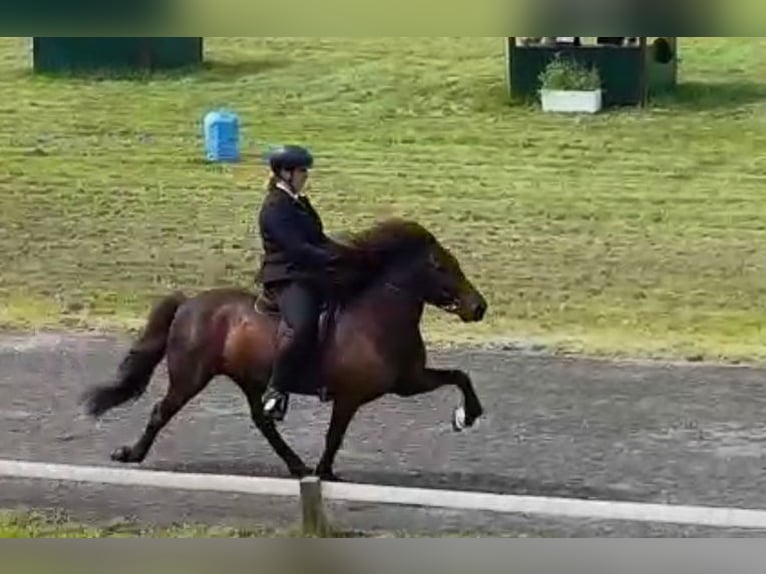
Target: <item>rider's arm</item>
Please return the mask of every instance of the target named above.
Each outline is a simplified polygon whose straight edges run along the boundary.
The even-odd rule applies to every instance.
[[[291,209],[272,209],[263,214],[261,225],[287,253],[291,258],[307,266],[323,269],[338,262],[340,256],[332,247],[330,241],[320,244],[310,243],[302,232],[300,220],[294,217]]]

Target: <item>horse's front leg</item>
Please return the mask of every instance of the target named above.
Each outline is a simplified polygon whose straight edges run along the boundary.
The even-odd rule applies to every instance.
[[[339,395],[334,401],[330,423],[325,439],[325,449],[316,468],[316,475],[324,480],[335,481],[339,480],[333,471],[333,466],[336,455],[341,446],[347,430],[353,417],[362,405],[369,401],[356,396]]]
[[[437,369],[425,368],[415,376],[403,381],[395,387],[394,394],[403,397],[409,397],[427,393],[445,386],[455,386],[460,389],[463,396],[463,404],[455,409],[452,422],[454,430],[460,431],[473,426],[478,419],[483,415],[484,411],[480,401],[476,393],[469,375],[463,371],[451,369]]]
[[[346,397],[337,397],[334,402],[330,423],[325,439],[325,449],[316,468],[316,475],[325,480],[333,481],[338,480],[332,469],[336,455],[342,444],[345,434],[352,419],[360,406],[357,402],[348,400]]]

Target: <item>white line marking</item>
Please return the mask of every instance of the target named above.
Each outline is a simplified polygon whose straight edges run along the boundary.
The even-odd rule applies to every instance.
[[[731,528],[745,528],[766,529],[766,511],[718,507],[680,506],[656,504],[521,496],[473,492],[405,488],[356,484],[324,483],[323,488],[324,498],[350,501],[387,503],[404,505],[447,508],[459,510],[477,510],[501,513],[592,519],[678,524]]]
[[[280,496],[300,496],[299,482],[295,480],[222,475],[182,473],[121,468],[79,466],[59,464],[0,460],[0,477],[34,479],[149,487],[169,489],[207,491]]]
[[[481,511],[501,513],[577,518],[691,525],[727,528],[766,529],[766,511],[734,508],[686,506],[519,496],[486,493],[343,483],[323,483],[323,497],[330,500]],[[300,486],[298,480],[242,476],[182,473],[105,467],[96,467],[0,460],[0,477],[51,480],[188,490],[294,497],[300,497]]]

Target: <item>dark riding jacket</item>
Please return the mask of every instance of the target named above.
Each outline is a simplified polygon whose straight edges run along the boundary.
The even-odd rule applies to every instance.
[[[263,250],[262,266],[256,280],[265,284],[286,280],[304,280],[320,286],[327,286],[329,268],[339,263],[342,257],[341,248],[324,234],[322,221],[306,196],[293,197],[271,182],[259,213],[259,221]]]

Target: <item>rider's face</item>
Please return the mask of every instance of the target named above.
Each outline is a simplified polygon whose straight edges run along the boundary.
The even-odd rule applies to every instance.
[[[296,192],[300,192],[303,190],[307,180],[309,176],[309,171],[305,168],[298,168],[292,171],[292,179],[291,183],[293,187]]]

